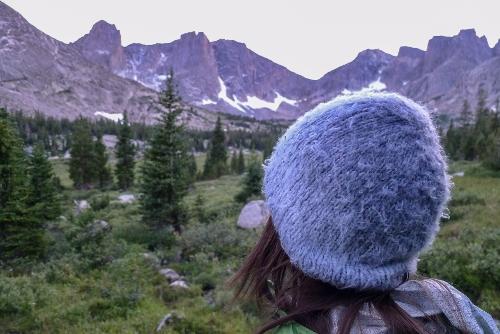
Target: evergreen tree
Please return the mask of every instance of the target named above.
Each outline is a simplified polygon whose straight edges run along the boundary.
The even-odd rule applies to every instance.
[[[261,194],[263,174],[262,165],[260,159],[254,155],[250,160],[243,182],[243,188],[241,192],[237,194],[235,199],[239,202],[245,202],[249,198],[253,196],[260,196]]]
[[[73,133],[71,137],[71,151],[70,149],[71,156],[69,164],[69,169],[70,177],[73,181],[75,189],[86,189],[90,188],[95,178],[94,146],[89,122],[80,116],[80,119],[75,123]]]
[[[106,151],[106,148],[102,140],[102,136],[98,135],[97,139],[94,143],[94,150],[93,155],[94,161],[95,180],[99,188],[103,189],[109,186],[112,182],[112,177],[110,169],[108,166],[108,155]]]
[[[192,183],[197,180],[196,179],[198,175],[196,159],[193,152],[188,156],[188,173],[190,177],[190,183]]]
[[[239,174],[243,174],[245,171],[245,159],[243,151],[244,150],[240,148],[238,156],[237,173]]]
[[[47,245],[43,223],[36,217],[28,202],[29,198],[29,189],[27,167],[27,162],[22,147],[21,140],[5,109],[0,109],[0,262],[6,262],[20,258],[37,258],[43,255]]]
[[[235,150],[233,150],[230,163],[231,172],[237,174],[238,172],[238,160],[237,151]]]
[[[468,101],[469,100],[464,100],[462,108],[460,115],[460,122],[462,127],[469,127],[471,124],[473,120],[473,117],[470,109],[470,105]]]
[[[134,180],[134,170],[135,162],[134,160],[136,149],[132,141],[132,131],[128,119],[128,115],[126,111],[123,114],[123,119],[119,131],[118,140],[115,151],[116,159],[116,167],[115,172],[117,179],[119,188],[126,190],[133,186]]]
[[[42,221],[47,222],[55,219],[61,214],[62,210],[60,201],[60,197],[58,193],[58,187],[59,181],[54,174],[52,166],[47,158],[46,153],[42,144],[37,144],[34,149],[30,162],[30,183],[29,204],[34,210],[36,217]]]
[[[144,163],[142,169],[141,196],[141,205],[143,217],[143,222],[153,228],[158,229],[171,226],[179,233],[186,218],[186,210],[183,199],[187,193],[190,180],[189,174],[187,149],[185,144],[186,140],[183,125],[177,125],[177,120],[182,111],[181,100],[176,91],[172,70],[166,81],[166,88],[159,99],[165,110],[162,114],[157,130],[150,142],[144,158]]]
[[[477,95],[478,102],[477,102],[475,123],[473,129],[472,135],[475,140],[475,145],[474,149],[476,158],[478,157],[482,160],[484,160],[487,154],[487,142],[490,132],[491,127],[490,123],[491,121],[490,117],[489,110],[486,106],[486,100],[487,98],[486,93],[482,86],[480,86]]]
[[[215,178],[219,177],[227,172],[227,152],[225,144],[225,135],[222,126],[220,117],[218,117],[215,128],[213,132],[209,151],[206,158],[204,168],[204,178]]]
[[[446,133],[445,140],[445,149],[448,154],[449,157],[454,160],[459,159],[460,139],[458,132],[454,125],[454,121],[452,120],[449,125],[449,127]]]
[[[485,154],[483,158],[483,162],[486,167],[496,171],[500,171],[500,135],[491,133],[488,137],[485,143]]]

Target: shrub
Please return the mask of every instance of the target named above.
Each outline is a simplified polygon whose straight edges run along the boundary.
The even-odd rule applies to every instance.
[[[105,195],[102,195],[94,197],[90,200],[90,204],[91,208],[95,211],[99,211],[104,209],[108,207],[110,203],[110,198],[108,194],[103,194]]]
[[[493,228],[480,230],[479,232],[466,228],[456,237],[445,239],[438,239],[431,250],[424,255],[419,265],[419,270],[425,275],[442,279],[451,283],[481,306],[498,317],[500,313],[498,306],[498,288],[500,284],[500,244],[500,230]]]

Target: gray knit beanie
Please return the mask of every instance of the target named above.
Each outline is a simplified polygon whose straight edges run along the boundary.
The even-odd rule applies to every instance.
[[[288,129],[279,141],[265,167],[264,192],[282,246],[294,265],[309,276],[342,288],[389,290],[401,284],[405,275],[415,272],[418,254],[431,243],[439,228],[439,221],[448,198],[450,185],[445,157],[436,131],[426,110],[410,100],[395,94],[366,94],[337,99],[322,105],[307,113]]]

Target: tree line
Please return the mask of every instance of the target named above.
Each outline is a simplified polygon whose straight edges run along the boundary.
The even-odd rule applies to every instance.
[[[473,109],[467,100],[464,100],[461,112],[457,120],[451,120],[444,136],[444,147],[451,160],[476,160],[480,161],[487,167],[494,170],[500,170],[500,135],[499,102],[498,98],[493,109],[486,106],[487,97],[483,88],[481,86],[478,91],[477,100],[477,105]]]

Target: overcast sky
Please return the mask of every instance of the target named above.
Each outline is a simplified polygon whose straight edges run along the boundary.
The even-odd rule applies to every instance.
[[[475,28],[479,36],[485,35],[492,47],[500,37],[500,0],[375,0],[354,1],[316,0],[180,0],[176,1],[160,0],[5,0],[7,4],[17,10],[35,26],[53,37],[65,42],[73,41],[88,32],[95,21],[103,19],[116,25],[121,32],[124,45],[136,42],[148,44],[173,41],[186,31],[204,31],[210,40],[231,39],[243,42],[252,50],[308,78],[316,78],[333,69],[352,60],[361,51],[368,48],[377,48],[395,55],[401,44],[425,49],[429,38],[435,35],[455,35],[462,28]]]

